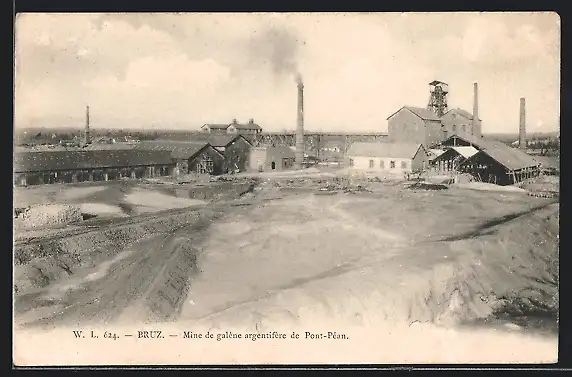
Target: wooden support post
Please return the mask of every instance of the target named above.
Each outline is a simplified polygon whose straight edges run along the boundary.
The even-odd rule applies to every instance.
[[[514,171],[512,171],[513,184],[516,184],[517,182],[517,180],[516,175]]]

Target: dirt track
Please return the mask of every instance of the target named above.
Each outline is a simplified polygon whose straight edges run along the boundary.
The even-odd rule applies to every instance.
[[[39,292],[18,297],[16,304],[16,315],[37,307],[44,307],[42,318],[37,321],[32,320],[32,324],[50,326],[64,323],[68,324],[105,323],[116,321],[127,307],[139,306],[138,314],[141,320],[167,320],[176,316],[180,305],[178,301],[188,289],[190,279],[196,267],[196,256],[204,230],[210,223],[213,217],[220,216],[221,212],[214,212],[201,218],[196,223],[179,228],[168,234],[160,234],[132,245],[107,265],[107,270],[100,268],[88,271],[68,281],[53,286]],[[178,294],[169,296],[167,291],[170,286],[174,287]],[[183,275],[172,274],[178,269],[182,269]]]

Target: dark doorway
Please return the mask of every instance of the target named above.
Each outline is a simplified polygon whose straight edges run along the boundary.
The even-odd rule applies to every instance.
[[[274,170],[275,170],[276,166],[276,163],[273,161],[271,164],[271,169]]]

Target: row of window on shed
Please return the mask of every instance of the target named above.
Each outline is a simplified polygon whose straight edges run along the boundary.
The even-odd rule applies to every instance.
[[[407,169],[408,165],[407,161],[401,161],[401,168],[403,169]],[[369,168],[374,168],[375,166],[375,160],[370,159],[369,162]],[[396,168],[396,161],[391,160],[393,161],[390,161],[390,164],[389,168]],[[385,162],[384,160],[380,160],[380,162],[379,167],[382,169],[386,168],[385,167]],[[354,166],[354,160],[350,158],[349,163],[350,166]]]

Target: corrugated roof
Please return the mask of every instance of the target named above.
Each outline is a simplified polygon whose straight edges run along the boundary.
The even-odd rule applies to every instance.
[[[22,152],[14,154],[14,168],[15,172],[47,171],[58,170],[90,169],[108,167],[119,167],[144,166],[166,164],[172,164],[171,152],[165,151],[123,150],[79,150],[77,151],[52,151]]]
[[[452,147],[455,151],[465,158],[468,158],[472,156],[477,153],[478,153],[478,150],[475,148],[471,146],[460,146],[458,147]]]
[[[421,146],[421,144],[392,143],[368,142],[354,142],[347,151],[346,155],[351,156],[374,157],[382,157],[405,158],[413,158]]]
[[[187,159],[192,157],[205,147],[209,145],[209,143],[205,141],[183,141],[161,140],[153,140],[149,141],[142,141],[137,145],[136,150],[161,151],[170,151],[173,158],[180,158]]]
[[[441,121],[440,120],[440,119],[436,114],[429,110],[428,109],[410,106],[404,106],[398,110],[394,113],[390,115],[387,119],[391,118],[392,116],[396,114],[403,109],[406,109],[412,112],[416,115],[422,119],[427,120]]]

